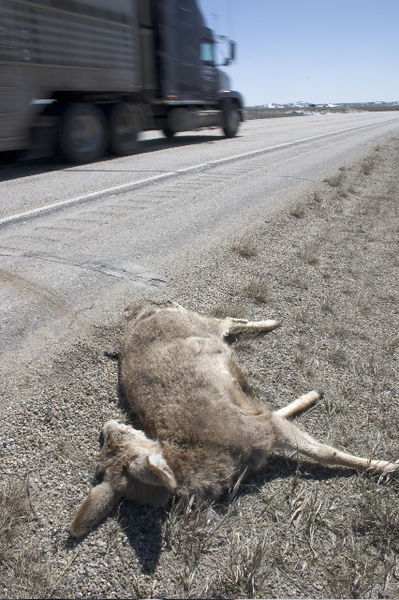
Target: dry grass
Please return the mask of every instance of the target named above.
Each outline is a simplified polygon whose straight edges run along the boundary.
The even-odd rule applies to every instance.
[[[236,597],[240,595],[253,598],[256,597],[257,592],[262,589],[265,582],[269,574],[269,570],[267,558],[270,553],[270,548],[271,540],[267,531],[260,536],[253,538],[249,541],[242,538],[238,532],[236,535],[235,543],[230,547],[229,558],[227,566],[224,573],[224,589],[232,594]]]
[[[310,266],[314,266],[318,265],[320,261],[318,255],[318,250],[317,245],[313,244],[305,244],[302,249],[297,252],[297,256],[305,263]]]
[[[9,559],[11,555],[11,549],[20,532],[24,530],[24,526],[30,519],[30,511],[26,489],[26,487],[23,482],[17,479],[6,478],[0,490],[0,560],[2,564]]]
[[[241,303],[235,302],[227,302],[223,304],[219,304],[215,306],[209,311],[209,315],[218,318],[232,317],[235,318],[246,318],[249,316],[249,312],[248,308]]]
[[[374,157],[370,156],[364,159],[361,166],[361,173],[364,175],[369,176],[372,172],[375,166],[375,162]]]
[[[325,181],[330,187],[337,188],[341,186],[344,180],[344,175],[343,171],[340,171],[340,172],[330,177],[325,179]]]
[[[241,294],[246,298],[258,304],[264,304],[269,300],[270,294],[267,282],[263,277],[255,276],[250,278],[241,289]]]
[[[304,206],[298,205],[291,207],[289,211],[290,216],[300,219],[304,218],[305,215],[305,211],[303,207]]]
[[[238,255],[243,258],[252,258],[256,256],[258,252],[256,245],[253,240],[249,239],[236,239],[231,246],[231,250]]]
[[[311,201],[316,204],[320,204],[322,202],[322,198],[319,192],[315,191],[314,191],[311,196]]]
[[[24,482],[21,478],[11,478],[7,477],[0,488],[0,591],[1,597],[36,598],[51,598],[57,587],[49,562],[42,549],[38,548],[29,532],[37,522],[29,496],[29,482],[27,478]],[[65,597],[58,594],[57,597]]]

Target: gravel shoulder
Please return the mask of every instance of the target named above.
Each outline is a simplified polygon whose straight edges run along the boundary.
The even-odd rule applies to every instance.
[[[311,597],[316,598],[397,598],[399,583],[399,490],[397,477],[383,480],[342,470],[322,468],[294,457],[275,456],[268,469],[215,507],[176,500],[166,511],[121,503],[115,514],[80,543],[68,538],[67,527],[74,510],[92,481],[100,427],[108,418],[127,419],[117,395],[117,361],[110,356],[118,347],[126,322],[149,297],[149,293],[127,308],[115,322],[94,327],[63,354],[34,367],[4,394],[4,402],[10,406],[5,419],[1,444],[0,527],[0,596],[10,598],[161,598]],[[153,301],[171,299],[205,314],[278,319],[283,326],[266,336],[238,338],[234,343],[241,364],[260,399],[273,409],[316,387],[325,390],[325,399],[297,420],[307,431],[320,439],[360,455],[398,459],[398,291],[398,199],[399,138],[389,136],[353,166],[342,168],[282,212],[255,225],[227,243],[199,256],[198,267],[185,277],[171,273],[171,286],[153,292]]]

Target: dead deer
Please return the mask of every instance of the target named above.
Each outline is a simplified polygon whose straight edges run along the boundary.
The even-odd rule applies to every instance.
[[[216,498],[233,485],[244,471],[248,475],[262,469],[273,451],[280,448],[290,449],[324,464],[372,471],[378,473],[389,473],[399,469],[399,463],[357,457],[319,442],[285,419],[313,404],[320,398],[320,392],[312,391],[302,396],[284,408],[271,412],[255,398],[245,377],[236,364],[232,348],[225,342],[225,338],[243,332],[267,332],[279,326],[275,320],[253,321],[231,318],[218,319],[205,317],[174,304],[164,308],[149,308],[141,312],[129,327],[120,358],[120,385],[130,410],[144,431],[110,420],[103,427],[104,442],[99,455],[97,471],[103,482],[93,487],[76,512],[70,528],[71,535],[83,537],[108,514],[121,496],[137,503],[164,505],[172,494],[193,494]]]

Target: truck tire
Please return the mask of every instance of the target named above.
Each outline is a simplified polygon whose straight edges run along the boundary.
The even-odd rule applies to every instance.
[[[162,131],[165,137],[169,139],[173,139],[175,137],[176,133],[176,132],[171,129],[167,127],[166,127],[162,129]]]
[[[88,163],[99,159],[104,155],[107,145],[107,138],[105,117],[100,109],[93,104],[87,103],[71,103],[66,105],[61,115],[60,124],[60,129],[58,141],[60,151],[63,158],[72,163]]]
[[[137,150],[138,136],[141,130],[141,122],[139,110],[134,104],[121,102],[112,106],[109,113],[109,129],[110,151],[117,156],[126,156],[132,154]]]
[[[225,101],[222,106],[222,127],[224,134],[226,138],[231,138],[235,137],[238,131],[241,121],[240,113],[237,105],[230,101]]]

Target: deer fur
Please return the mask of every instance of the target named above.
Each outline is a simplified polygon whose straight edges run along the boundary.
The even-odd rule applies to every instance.
[[[227,336],[249,331],[256,332],[269,331],[278,326],[277,322],[270,320],[254,322],[230,318],[221,319],[205,317],[174,304],[166,308],[149,308],[141,312],[128,328],[120,358],[120,386],[129,408],[142,430],[110,420],[103,427],[104,443],[99,454],[97,473],[103,481],[93,487],[78,509],[69,529],[74,537],[83,537],[108,514],[121,496],[137,503],[164,505],[172,494],[194,494],[216,498],[234,484],[244,471],[248,475],[263,468],[272,452],[279,448],[287,448],[310,457],[323,464],[370,470],[379,473],[389,473],[399,468],[398,463],[356,457],[319,442],[290,422],[286,418],[314,403],[321,395],[315,391],[306,394],[284,408],[271,412],[254,397],[248,382],[236,364],[233,349],[224,341]]]

